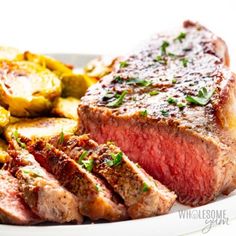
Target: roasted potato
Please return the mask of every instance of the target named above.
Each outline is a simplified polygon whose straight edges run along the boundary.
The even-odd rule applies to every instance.
[[[61,95],[61,82],[55,74],[48,70],[35,63],[26,61],[8,61],[0,61],[0,103],[4,106],[8,107],[8,109],[12,115],[19,117],[23,117],[36,116],[49,112],[52,106],[52,102]]]
[[[12,136],[16,130],[20,136],[30,138],[28,139],[37,138],[42,138],[46,139],[60,134],[63,131],[64,134],[74,134],[77,130],[77,125],[78,127],[77,121],[71,119],[61,118],[35,118],[33,119],[25,119],[20,121],[13,124],[9,124],[4,130],[4,136],[8,141],[11,140]]]
[[[10,119],[10,112],[6,110],[6,109],[1,106],[0,107],[0,128],[5,126],[9,123]]]
[[[5,141],[1,139],[0,140],[0,163],[5,163],[9,161],[10,159],[10,157],[7,152],[7,145]]]
[[[104,57],[100,57],[96,58],[88,63],[84,68],[84,72],[88,77],[92,79],[99,80],[104,76],[110,73],[115,66],[117,61],[118,61],[118,58],[106,56],[107,57],[103,56]]]
[[[71,74],[72,72],[71,68],[59,61],[47,56],[36,54],[27,51],[22,55],[23,59],[23,60],[30,61],[38,64],[52,71],[58,75],[60,77],[67,74]]]
[[[52,110],[52,114],[58,116],[72,119],[76,120],[78,119],[78,115],[77,110],[80,100],[72,97],[67,97],[69,98],[58,98],[55,102]]]

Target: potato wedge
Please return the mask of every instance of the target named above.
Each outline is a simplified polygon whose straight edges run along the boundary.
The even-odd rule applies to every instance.
[[[58,75],[60,77],[64,75],[65,74],[71,74],[72,72],[71,68],[59,61],[47,56],[36,54],[27,51],[21,56],[23,56],[23,60],[30,61],[38,64],[45,68],[46,68],[52,71]]]
[[[116,63],[118,59],[117,57],[103,56],[104,57],[99,57],[94,59],[87,64],[84,68],[84,71],[87,76],[94,79],[99,80],[104,76],[110,73],[116,64]]]
[[[7,147],[8,147],[6,142],[4,140],[0,139],[0,163],[5,163],[9,161],[10,159],[10,157],[7,152]]]
[[[4,136],[8,141],[11,140],[12,136],[17,129],[19,135],[30,139],[37,138],[45,138],[45,139],[58,135],[63,131],[64,134],[74,134],[77,130],[78,123],[75,120],[63,118],[36,118],[32,119],[25,119],[20,121],[13,124],[9,124],[4,130]]]
[[[52,110],[52,114],[53,114],[57,116],[68,118],[76,120],[78,120],[78,116],[77,109],[80,102],[80,100],[72,97],[67,97],[69,98],[58,98],[55,102]]]
[[[52,102],[61,95],[61,82],[57,76],[53,73],[37,64],[32,62],[22,61],[0,61],[0,103],[4,106],[8,107],[8,109],[12,115],[19,117],[23,117],[36,116],[47,113],[49,112],[52,106]]]
[[[1,106],[0,107],[0,128],[5,126],[9,123],[10,119],[10,112],[6,110],[6,109]]]

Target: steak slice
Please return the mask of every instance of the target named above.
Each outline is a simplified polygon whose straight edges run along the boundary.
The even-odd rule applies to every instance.
[[[46,221],[59,222],[57,223],[73,222],[82,223],[82,217],[79,212],[78,204],[78,200],[76,196],[75,196],[60,185],[58,181],[50,174],[45,171],[28,151],[19,147],[15,141],[12,141],[9,148],[9,154],[13,157],[12,170],[17,178],[19,182],[19,189],[21,190],[24,199],[34,213],[36,214],[42,219]]]
[[[236,185],[235,137],[236,119],[235,111],[236,77],[227,67],[229,60],[226,46],[224,42],[200,24],[187,21],[177,33],[169,34],[158,34],[140,50],[130,55],[115,68],[113,72],[91,87],[83,98],[78,109],[81,133],[90,133],[92,138],[99,143],[104,143],[108,141],[114,141],[131,160],[138,163],[151,175],[165,185],[176,192],[180,202],[194,206],[208,203],[221,193],[228,193],[234,189]]]
[[[113,194],[100,179],[95,176],[85,169],[83,168],[61,151],[41,140],[39,140],[28,147],[30,152],[34,155],[36,159],[40,164],[57,178],[61,184],[78,197],[79,201],[79,208],[81,213],[86,216],[93,220],[104,219],[111,221],[114,221],[126,219],[127,217],[126,209],[122,203],[119,203],[115,196]]]
[[[85,161],[93,160],[92,172],[105,179],[110,184],[114,191],[120,195],[124,201],[125,204],[128,208],[128,213],[131,218],[142,218],[167,213],[173,204],[176,197],[174,193],[170,192],[167,188],[157,181],[156,181],[138,166],[136,164],[129,160],[127,156],[121,152],[121,150],[111,143],[99,145],[88,137],[87,135],[77,136],[65,135],[63,142],[59,142],[60,137],[53,138],[50,142],[55,146],[66,153],[70,157],[81,164]]]
[[[41,222],[41,220],[31,211],[22,198],[21,194],[18,188],[18,180],[11,175],[9,171],[5,170],[0,170],[0,223],[7,224],[25,225],[34,224]]]

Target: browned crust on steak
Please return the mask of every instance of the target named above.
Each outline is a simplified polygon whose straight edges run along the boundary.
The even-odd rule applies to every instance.
[[[29,225],[38,223],[42,221],[31,211],[24,201],[22,197],[22,195],[18,188],[19,186],[17,179],[12,176],[9,171],[4,170],[0,170],[0,223],[9,224],[25,225]]]
[[[192,205],[206,204],[222,192],[229,192],[236,188],[236,165],[235,158],[236,116],[232,112],[235,108],[236,83],[235,75],[226,67],[229,63],[227,48],[224,41],[199,24],[191,22],[185,22],[184,26],[179,32],[186,32],[186,38],[181,42],[174,40],[179,34],[160,34],[155,37],[141,50],[127,57],[127,66],[114,69],[112,74],[105,77],[98,83],[91,87],[83,98],[78,110],[80,121],[80,133],[91,133],[91,137],[100,143],[110,140],[115,141],[128,156],[134,161],[138,161],[145,170],[177,193],[181,202]],[[209,91],[215,91],[209,102],[203,106],[189,104],[185,99],[186,95],[197,96],[199,90],[204,87]],[[162,45],[165,40],[170,44],[167,48],[167,52],[177,55],[181,55],[188,60],[187,66],[183,66],[179,57],[173,59],[172,56],[167,57],[167,64],[155,62],[155,57],[160,54]],[[111,92],[116,93],[127,92],[122,104],[115,108],[108,107],[108,102],[102,98],[106,93]],[[152,86],[137,86],[128,82],[131,77],[152,82]],[[191,156],[191,161],[199,168],[194,170],[194,166],[189,165],[195,176],[186,168],[187,161],[185,154]],[[186,105],[182,110],[176,105],[167,103],[169,97],[176,99],[178,103],[182,103]],[[192,182],[188,190],[184,191],[184,186],[177,182],[182,178],[182,183]],[[156,153],[152,153],[152,161],[148,155],[148,147],[145,147],[146,142],[150,145],[149,150],[155,149]],[[172,162],[179,166],[179,178],[172,166]],[[173,170],[172,176],[163,170],[164,166]],[[157,163],[160,173],[151,166],[153,161]],[[156,96],[152,96],[148,93],[156,90],[160,91]],[[173,145],[169,144],[169,139],[165,132],[169,133]],[[182,165],[178,162],[178,158],[185,160]],[[195,157],[188,151],[191,146]],[[158,142],[159,147],[154,145],[155,138]],[[142,111],[146,111],[146,116],[140,115]],[[138,156],[138,148],[143,155]],[[161,111],[167,111],[167,116]],[[164,147],[165,142],[169,150]],[[205,180],[199,176],[206,176]],[[171,82],[174,77],[175,83]],[[148,142],[152,139],[152,144]],[[144,147],[140,147],[142,142]],[[119,81],[115,80],[118,76]],[[172,152],[173,157],[169,156]]]
[[[12,170],[18,180],[19,184],[19,188],[22,192],[22,196],[33,212],[39,216],[42,220],[61,223],[71,222],[82,223],[83,218],[79,212],[79,206],[77,197],[62,187],[56,179],[37,163],[33,156],[26,150],[21,148],[17,145],[15,141],[11,141],[9,149],[9,154],[13,157],[12,164]]]
[[[69,156],[76,161],[78,161],[85,150],[89,153],[85,159],[89,160],[93,160],[94,165],[93,166],[92,172],[102,177],[110,184],[114,191],[118,193],[123,199],[125,204],[128,208],[128,213],[131,218],[142,218],[167,213],[175,201],[176,195],[168,190],[167,188],[147,174],[142,168],[131,161],[128,158],[118,147],[111,143],[100,145],[98,145],[86,135],[79,136],[70,136],[66,135],[62,144],[58,144],[59,136],[50,141],[58,148],[64,151]],[[116,155],[122,153],[121,163],[116,166],[108,166],[107,161],[112,159],[111,154]]]
[[[40,140],[30,146],[29,149],[39,163],[51,173],[55,175],[62,185],[77,196],[79,200],[79,207],[80,211],[83,215],[87,216],[93,220],[104,219],[111,221],[123,220],[127,218],[126,211],[124,205],[116,201],[111,191],[107,188],[103,182],[80,166],[75,161],[71,159],[64,153],[55,148],[51,145],[48,147],[45,142]],[[100,189],[101,191],[97,190]]]

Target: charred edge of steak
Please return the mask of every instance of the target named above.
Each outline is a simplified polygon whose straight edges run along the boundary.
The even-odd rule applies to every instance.
[[[28,225],[37,224],[43,221],[39,219],[39,217],[34,214],[23,200],[21,192],[19,190],[19,185],[18,180],[11,175],[9,171],[5,170],[0,170],[0,223],[9,224],[24,225]]]
[[[105,219],[111,221],[123,220],[127,218],[127,214],[124,205],[120,203],[115,201],[113,197],[113,193],[106,187],[102,181],[83,168],[79,165],[73,160],[69,158],[66,154],[41,140],[34,143],[29,147],[30,152],[34,155],[37,161],[45,168],[57,178],[61,184],[78,197],[79,201],[80,212],[84,215],[88,216],[91,220]]]
[[[12,157],[13,166],[15,175],[18,180],[19,184],[19,188],[25,201],[29,206],[34,213],[38,215],[42,220],[61,223],[71,222],[82,223],[83,219],[79,212],[78,199],[71,193],[61,186],[57,180],[43,168],[39,164],[29,152],[25,149],[20,148],[14,140],[10,144],[8,152]]]
[[[176,198],[176,195],[170,191],[160,183],[147,174],[142,168],[131,161],[128,158],[121,150],[111,143],[99,145],[88,137],[87,135],[77,136],[68,136],[70,135],[64,137],[64,143],[58,144],[59,137],[52,139],[51,142],[66,153],[73,159],[76,161],[80,160],[83,153],[87,152],[87,154],[84,158],[84,160],[93,160],[94,165],[93,166],[92,172],[95,173],[106,180],[114,190],[116,192],[121,196],[128,208],[128,212],[131,218],[139,218],[152,216],[167,213],[173,204]]]

